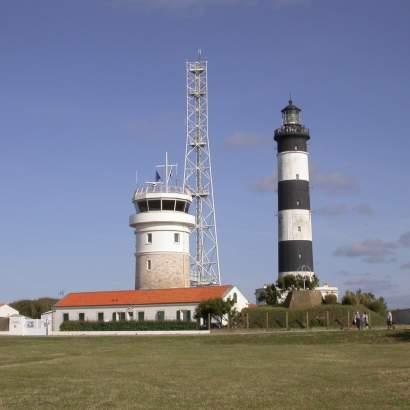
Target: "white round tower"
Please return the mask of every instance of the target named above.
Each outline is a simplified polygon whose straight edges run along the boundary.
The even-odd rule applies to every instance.
[[[136,252],[135,289],[181,288],[190,286],[190,259],[189,240],[190,234],[195,225],[195,217],[188,213],[192,198],[189,191],[177,186],[170,186],[169,181],[173,168],[166,163],[164,167],[165,182],[161,182],[161,178],[157,170],[156,182],[148,183],[136,190],[133,197],[136,213],[130,216],[130,226],[135,229],[136,241]]]

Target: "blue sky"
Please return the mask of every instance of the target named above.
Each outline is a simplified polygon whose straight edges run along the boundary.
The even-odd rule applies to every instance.
[[[58,296],[58,292],[133,288],[134,278],[134,235],[128,225],[136,169],[141,180],[151,179],[166,150],[182,171],[185,145],[185,60],[195,57],[198,47],[209,60],[209,128],[213,158],[215,195],[223,283],[237,284],[252,300],[254,289],[277,278],[277,238],[275,178],[276,162],[273,130],[280,125],[280,113],[291,91],[294,102],[303,109],[303,120],[311,131],[312,200],[315,270],[322,281],[342,288],[371,290],[386,297],[392,306],[410,306],[410,190],[409,186],[410,88],[410,5],[409,1],[248,0],[79,0],[5,1],[0,4],[0,189],[0,301],[6,302],[25,297]]]

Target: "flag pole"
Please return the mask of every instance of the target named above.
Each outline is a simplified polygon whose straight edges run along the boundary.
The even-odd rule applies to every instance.
[[[166,192],[168,192],[168,182],[169,178],[168,171],[168,154],[166,151],[166,155],[165,172],[165,178],[166,188]]]

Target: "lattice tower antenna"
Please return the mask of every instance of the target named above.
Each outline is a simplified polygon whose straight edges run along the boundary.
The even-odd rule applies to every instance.
[[[191,235],[191,285],[196,286],[215,284],[220,284],[220,272],[218,246],[213,189],[210,148],[208,134],[208,97],[207,74],[207,60],[203,59],[199,50],[197,60],[186,62],[187,102],[187,131],[184,176],[184,186],[190,190],[193,196],[193,200],[191,208],[196,218],[196,225]]]

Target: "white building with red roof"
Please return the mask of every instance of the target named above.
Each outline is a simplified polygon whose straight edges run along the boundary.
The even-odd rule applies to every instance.
[[[235,302],[234,307],[238,312],[248,306],[249,302],[236,286],[226,285],[224,286],[217,286],[140,290],[87,292],[72,293],[68,294],[55,305],[53,311],[49,313],[49,319],[52,323],[51,330],[57,332],[64,321],[100,321],[104,322],[119,321],[156,321],[195,321],[194,314],[199,303],[211,299],[220,298],[224,300],[230,299]]]

